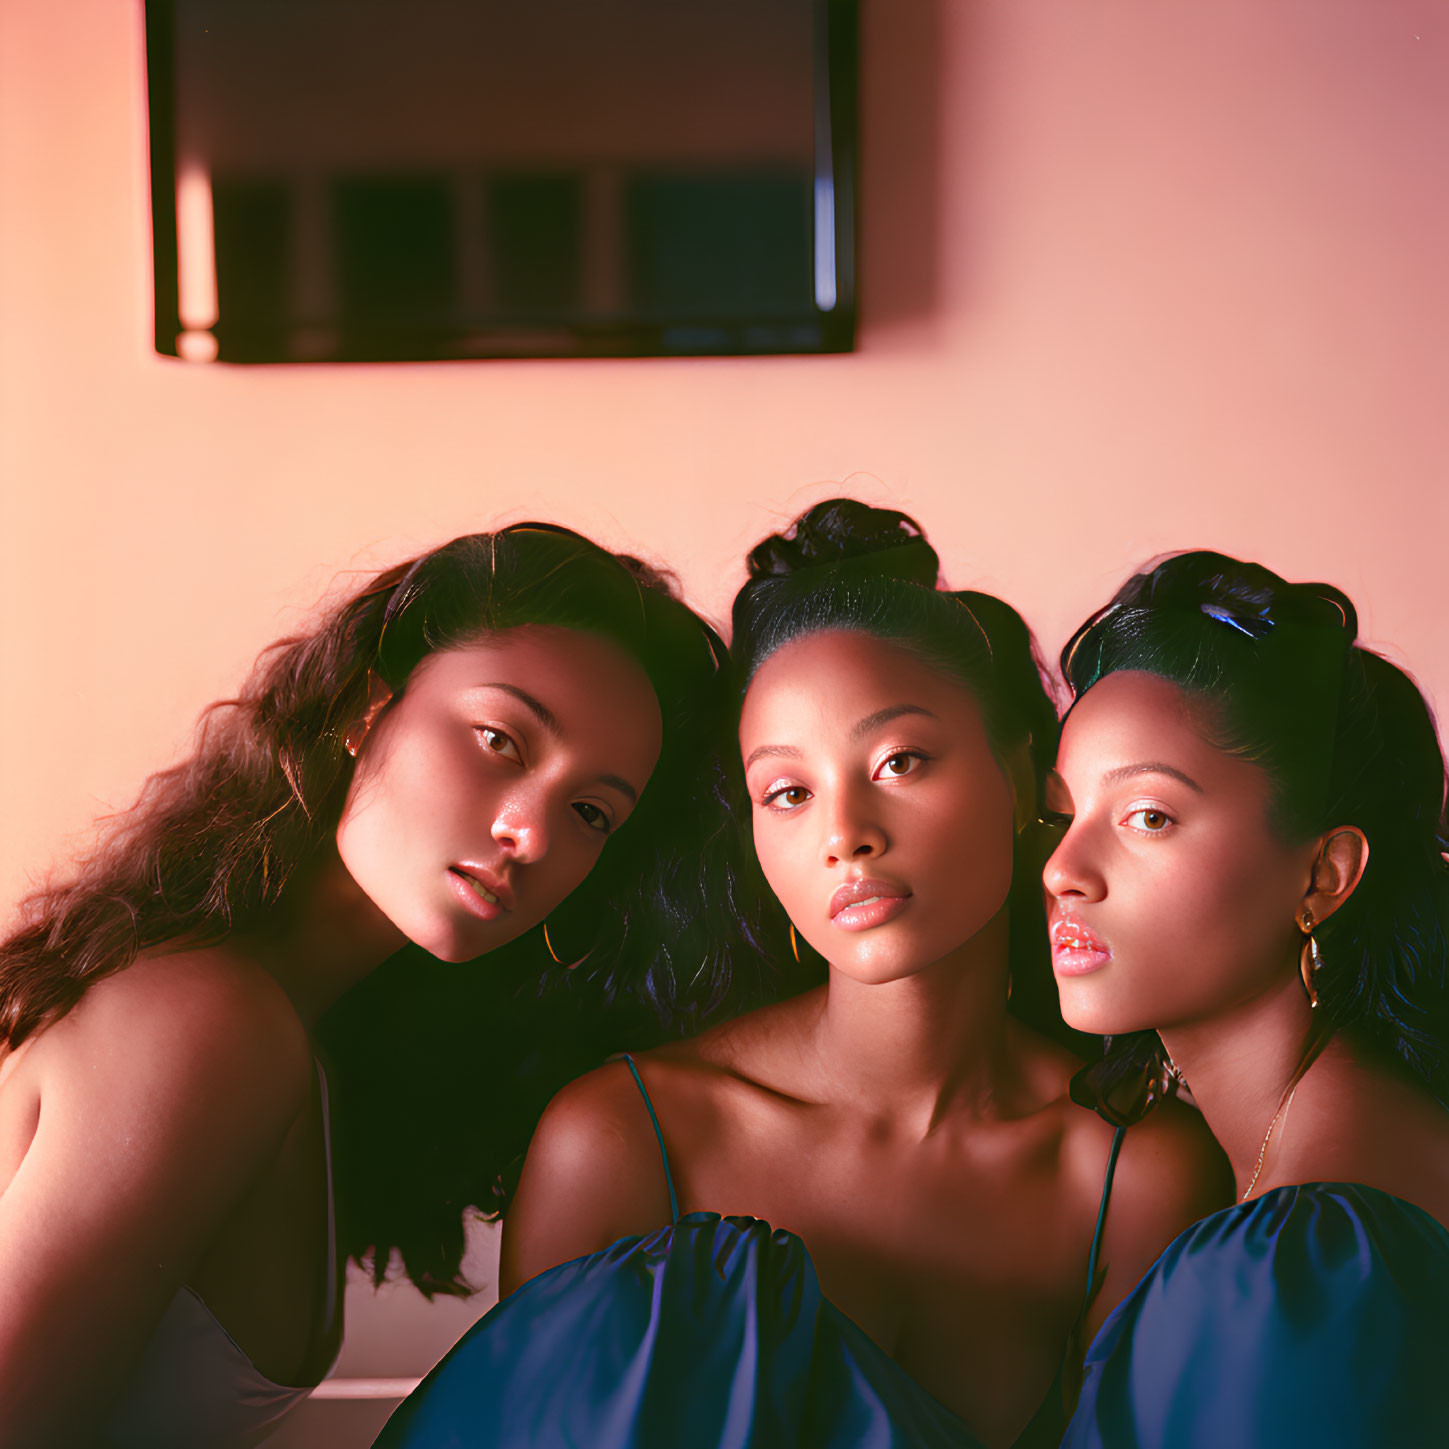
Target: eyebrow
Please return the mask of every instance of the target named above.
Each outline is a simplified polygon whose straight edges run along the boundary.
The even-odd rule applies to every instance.
[[[514,697],[528,709],[553,736],[562,737],[563,731],[562,726],[556,715],[544,704],[526,691],[513,684],[504,682],[485,682],[474,688],[500,690]],[[627,780],[617,774],[605,773],[596,777],[597,783],[610,787],[624,796],[633,804],[637,804],[639,795],[635,787]]]
[[[561,737],[563,730],[557,716],[535,697],[513,684],[504,682],[486,682],[473,687],[480,689],[490,689],[502,691],[514,697],[533,713],[542,725],[553,735]]]
[[[1142,762],[1134,764],[1121,766],[1105,773],[1102,778],[1103,784],[1115,784],[1136,776],[1146,774],[1160,774],[1177,780],[1198,793],[1204,793],[1203,787],[1187,774],[1169,765],[1159,762]]]
[[[900,704],[882,709],[860,719],[852,728],[850,734],[852,741],[858,741],[875,730],[897,718],[908,715],[919,715],[934,719],[939,718],[934,712],[922,706],[911,704]]]
[[[611,787],[628,798],[631,803],[636,804],[638,800],[638,793],[632,785],[622,777],[612,774],[604,774],[597,777],[598,783]]]
[[[757,748],[745,759],[745,766],[746,770],[759,759],[769,757],[781,757],[797,759],[802,758],[802,753],[798,748],[782,745],[765,745]]]
[[[919,715],[934,719],[938,717],[934,712],[922,706],[911,704],[902,704],[884,708],[862,718],[850,730],[850,740],[857,742],[875,730],[897,718],[908,715]],[[752,751],[745,761],[746,770],[759,759],[768,757],[801,758],[803,753],[797,747],[782,745],[764,745]]]

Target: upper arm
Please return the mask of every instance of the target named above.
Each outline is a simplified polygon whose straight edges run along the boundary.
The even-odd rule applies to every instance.
[[[248,1185],[277,1151],[309,1091],[310,1054],[305,1034],[278,987],[179,963],[173,971],[130,969],[97,985],[73,1012],[36,1039],[28,1065],[41,1102],[33,1137],[0,1202],[0,1399],[7,1407],[0,1443],[34,1446],[81,1442],[97,1427],[164,1310]]]
[[[501,1296],[546,1269],[599,1250],[624,1237],[650,1231],[671,1222],[670,1203],[659,1148],[646,1106],[624,1062],[608,1064],[564,1088],[547,1107],[531,1140],[518,1188],[504,1221],[500,1266]]]
[[[1103,1232],[1099,1271],[1106,1270],[1086,1315],[1085,1338],[1088,1342],[1114,1307],[1127,1296],[1169,1243],[1192,1223],[1234,1201],[1234,1180],[1227,1160],[1197,1110],[1172,1100],[1159,1104],[1145,1119],[1127,1130],[1117,1166]]]

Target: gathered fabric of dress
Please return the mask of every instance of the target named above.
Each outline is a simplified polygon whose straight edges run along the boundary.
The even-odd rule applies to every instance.
[[[312,1386],[279,1386],[261,1373],[193,1290],[183,1286],[174,1297],[152,1335],[107,1422],[99,1442],[103,1449],[250,1449],[272,1432],[282,1417],[310,1394]],[[327,1172],[328,1230],[324,1334],[331,1331],[337,1296],[337,1263],[327,1087],[319,1064],[318,1071]]]
[[[1062,1449],[1271,1449],[1301,1445],[1322,1449],[1442,1449],[1449,1444],[1449,1231],[1421,1208],[1372,1187],[1349,1183],[1311,1183],[1275,1189],[1201,1220],[1176,1239],[1106,1322],[1088,1351],[1083,1388]]]
[[[756,1219],[700,1211],[681,1216],[658,1121],[632,1059],[626,1057],[659,1139],[674,1222],[669,1226],[548,1270],[521,1286],[468,1332],[389,1420],[374,1449],[735,1449],[977,1449],[978,1442],[958,1416],[926,1391],[822,1293],[810,1255],[801,1238]],[[1032,1442],[1057,1442],[1064,1418],[1056,1384],[1033,1424]],[[1088,1273],[1092,1281],[1111,1176],[1121,1140],[1114,1141]]]

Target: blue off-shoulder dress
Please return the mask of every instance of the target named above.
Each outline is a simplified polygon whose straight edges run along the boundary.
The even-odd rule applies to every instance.
[[[1062,1449],[1282,1449],[1286,1446],[1330,1446],[1338,1449],[1443,1449],[1449,1445],[1449,1232],[1421,1208],[1369,1186],[1347,1183],[1311,1183],[1284,1187],[1211,1215],[1180,1235],[1106,1321],[1087,1353],[1083,1388]]]
[[[658,1136],[674,1221],[670,1226],[548,1270],[521,1286],[468,1332],[391,1417],[374,1449],[908,1449],[979,1449],[979,1443],[959,1417],[925,1390],[822,1294],[810,1255],[800,1238],[756,1219],[696,1211],[681,1217],[658,1120],[633,1061],[626,1057]],[[1021,1444],[1057,1443],[1064,1421],[1056,1384]],[[1122,1138],[1115,1137],[1087,1274],[1093,1279],[1112,1173]]]

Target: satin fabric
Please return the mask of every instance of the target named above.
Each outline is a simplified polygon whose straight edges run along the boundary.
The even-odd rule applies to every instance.
[[[679,1449],[974,1449],[979,1445],[959,1418],[921,1387],[822,1294],[808,1251],[800,1238],[755,1219],[694,1211],[668,1227],[549,1270],[524,1284],[469,1330],[388,1422],[375,1449]]]
[[[1449,1232],[1423,1210],[1384,1192],[1359,1184],[1317,1183],[1280,1188],[1205,1218],[1175,1240],[1105,1323],[1088,1351],[1083,1388],[1062,1449],[1280,1449],[1284,1446],[1335,1446],[1339,1449],[1442,1449],[1449,1444]]]

